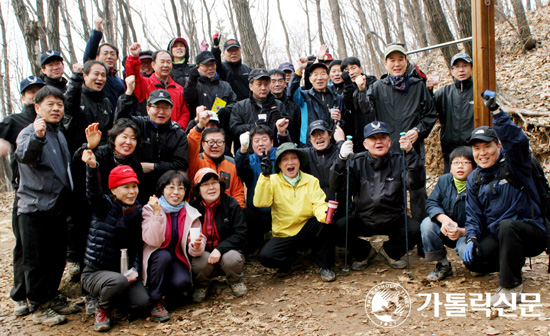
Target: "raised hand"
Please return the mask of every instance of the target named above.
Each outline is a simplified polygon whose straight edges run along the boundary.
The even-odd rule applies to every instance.
[[[42,138],[45,136],[46,128],[46,124],[44,119],[42,118],[38,118],[40,119],[36,119],[33,124],[34,130],[37,137]]]
[[[366,87],[367,82],[366,81],[366,76],[364,75],[359,75],[361,76],[357,76],[354,81],[357,85],[359,89],[360,90],[364,90]]]
[[[210,119],[210,114],[208,110],[206,110],[206,107],[202,105],[200,106],[198,106],[196,110],[197,112],[198,120],[198,124],[197,122],[198,127],[204,129]]]
[[[220,43],[221,34],[220,32],[216,32],[213,36],[212,38],[213,42],[213,47],[218,48]]]
[[[276,121],[276,127],[278,131],[278,134],[282,135],[286,135],[286,132],[289,125],[289,119],[285,118],[281,118]]]
[[[100,17],[96,17],[94,20],[95,29],[99,31],[102,31],[103,27],[104,19]]]
[[[101,140],[102,133],[99,129],[99,123],[92,123],[86,127],[85,132],[86,137],[87,141],[87,146],[89,149],[93,149],[97,147],[99,144]]]
[[[130,51],[131,56],[138,58],[140,53],[141,53],[142,49],[140,44],[136,42],[134,42],[130,47],[129,51]]]
[[[239,136],[239,140],[241,145],[241,152],[243,153],[247,152],[249,146],[250,138],[250,134],[248,131],[243,133]]]
[[[268,177],[272,174],[273,170],[273,168],[270,157],[269,156],[264,149],[260,167],[261,165],[262,174],[267,177]]]
[[[306,68],[308,63],[308,61],[307,57],[300,57],[297,62],[297,72],[298,72],[302,74]]]
[[[89,167],[94,168],[96,167],[97,163],[95,155],[92,150],[88,149],[87,149],[83,151],[82,156],[81,158],[83,162],[87,164]]]
[[[72,65],[72,72],[75,73],[82,73],[83,71],[83,65],[80,63],[76,63]]]
[[[127,87],[127,89],[125,93],[127,95],[132,95],[135,89],[135,77],[134,75],[130,75],[125,78],[125,82]]]
[[[150,196],[149,201],[147,204],[153,209],[153,212],[155,216],[159,216],[160,214],[160,207],[158,199],[155,195],[151,195],[153,196]]]
[[[324,60],[324,58],[327,52],[328,48],[326,45],[327,44],[322,44],[319,49],[316,53],[316,56],[318,60]]]

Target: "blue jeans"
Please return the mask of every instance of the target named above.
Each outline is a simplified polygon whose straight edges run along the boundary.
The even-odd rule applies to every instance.
[[[451,240],[440,233],[441,225],[433,221],[432,221],[430,217],[426,217],[421,224],[421,234],[426,261],[438,261],[446,257],[447,253],[445,247],[446,246],[454,248],[460,258],[466,245],[466,238],[462,237],[455,241]]]

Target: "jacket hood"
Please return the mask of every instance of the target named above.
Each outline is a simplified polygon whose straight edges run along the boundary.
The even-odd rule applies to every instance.
[[[172,51],[171,50],[173,45],[176,41],[176,40],[180,41],[184,43],[186,49],[184,57],[185,57],[184,64],[187,64],[189,61],[189,50],[188,43],[186,39],[182,37],[178,37],[171,39],[167,47],[167,49],[172,55]]]

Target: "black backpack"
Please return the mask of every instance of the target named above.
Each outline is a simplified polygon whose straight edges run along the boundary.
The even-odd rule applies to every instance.
[[[476,195],[478,192],[481,185],[489,183],[494,180],[499,180],[506,179],[512,186],[521,191],[524,191],[532,201],[538,205],[541,212],[541,215],[545,221],[546,229],[546,253],[550,256],[550,185],[546,177],[543,169],[539,161],[532,155],[530,155],[531,165],[531,172],[538,196],[532,195],[525,188],[522,182],[512,175],[508,167],[505,156],[499,162],[499,167],[501,176],[491,180],[484,180],[479,173],[479,169],[475,174],[474,179],[474,188]],[[550,272],[550,258],[549,260],[548,274]]]

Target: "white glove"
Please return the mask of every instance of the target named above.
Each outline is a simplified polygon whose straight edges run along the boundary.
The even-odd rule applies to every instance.
[[[136,270],[132,267],[132,268],[128,270],[128,271],[124,273],[124,276],[129,280],[136,279],[138,276],[138,274]]]
[[[339,154],[341,159],[346,160],[349,156],[349,155],[353,153],[353,142],[350,140],[346,140],[342,145],[340,150],[340,154]]]
[[[239,140],[241,145],[241,149],[245,152],[248,150],[250,138],[249,134],[251,134],[248,131],[240,135]]]

